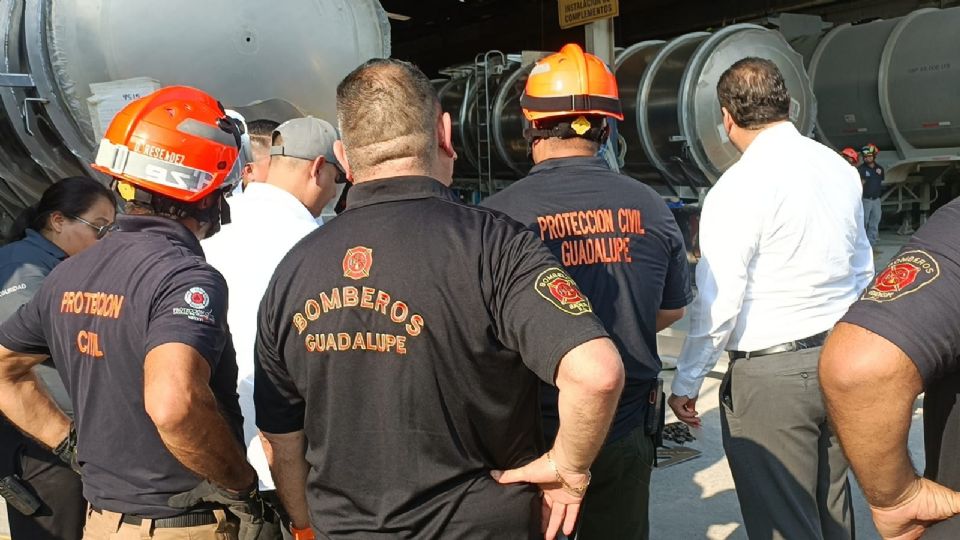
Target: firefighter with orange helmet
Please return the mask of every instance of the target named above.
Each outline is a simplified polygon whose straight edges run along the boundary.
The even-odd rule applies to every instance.
[[[84,539],[135,538],[164,529],[168,538],[255,538],[262,525],[262,509],[256,489],[256,474],[246,461],[242,445],[242,420],[237,400],[235,356],[226,323],[227,287],[221,275],[205,262],[199,239],[217,230],[226,208],[222,197],[240,178],[245,141],[243,122],[230,116],[213,97],[190,87],[166,87],[129,104],[110,123],[93,167],[110,175],[127,211],[99,244],[57,266],[33,299],[0,327],[0,411],[23,431],[47,446],[80,473],[89,507]],[[49,355],[54,359],[75,408],[75,425],[60,411],[30,370]]]
[[[608,121],[623,119],[615,76],[602,60],[571,43],[540,61],[532,68],[520,103],[530,127],[525,132],[535,164],[526,178],[485,200],[482,205],[504,212],[536,232],[579,285],[618,346],[625,366],[626,382],[616,415],[603,449],[592,466],[592,481],[584,500],[577,539],[649,537],[648,505],[650,475],[662,426],[662,396],[658,377],[662,367],[656,346],[656,333],[682,317],[685,306],[693,299],[683,238],[672,214],[660,196],[648,186],[610,170],[597,153],[609,133]],[[557,430],[558,406],[556,389],[542,384],[541,391],[545,432],[550,443]]]

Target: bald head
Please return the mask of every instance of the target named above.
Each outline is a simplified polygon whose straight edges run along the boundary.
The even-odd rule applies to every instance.
[[[337,87],[337,113],[343,147],[354,177],[365,177],[374,169],[389,168],[391,162],[401,162],[408,166],[431,169],[438,153],[438,122],[440,118],[439,100],[431,82],[417,67],[407,62],[391,59],[373,59],[360,66],[346,77]]]

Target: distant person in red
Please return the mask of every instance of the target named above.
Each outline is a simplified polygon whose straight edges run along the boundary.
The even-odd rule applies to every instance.
[[[852,166],[857,167],[859,164],[859,155],[858,151],[851,147],[845,147],[839,152]]]

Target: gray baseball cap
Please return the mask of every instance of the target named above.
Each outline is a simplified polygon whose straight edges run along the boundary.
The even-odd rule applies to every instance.
[[[277,132],[281,135],[283,144],[279,146],[272,146],[270,150],[270,156],[287,156],[311,161],[321,156],[325,157],[326,161],[340,167],[333,150],[334,142],[340,139],[336,130],[329,122],[310,116],[288,120],[280,125],[273,131],[274,136]]]

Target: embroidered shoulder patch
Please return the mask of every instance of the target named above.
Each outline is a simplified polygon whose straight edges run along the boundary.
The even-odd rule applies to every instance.
[[[593,312],[589,301],[566,271],[554,267],[543,271],[538,277],[535,283],[535,289],[541,296],[557,308],[564,312],[575,316]]]
[[[940,274],[939,264],[931,255],[922,250],[910,250],[900,254],[890,262],[887,266],[875,279],[871,286],[864,292],[862,299],[881,303],[896,300],[917,291],[938,278]]]

